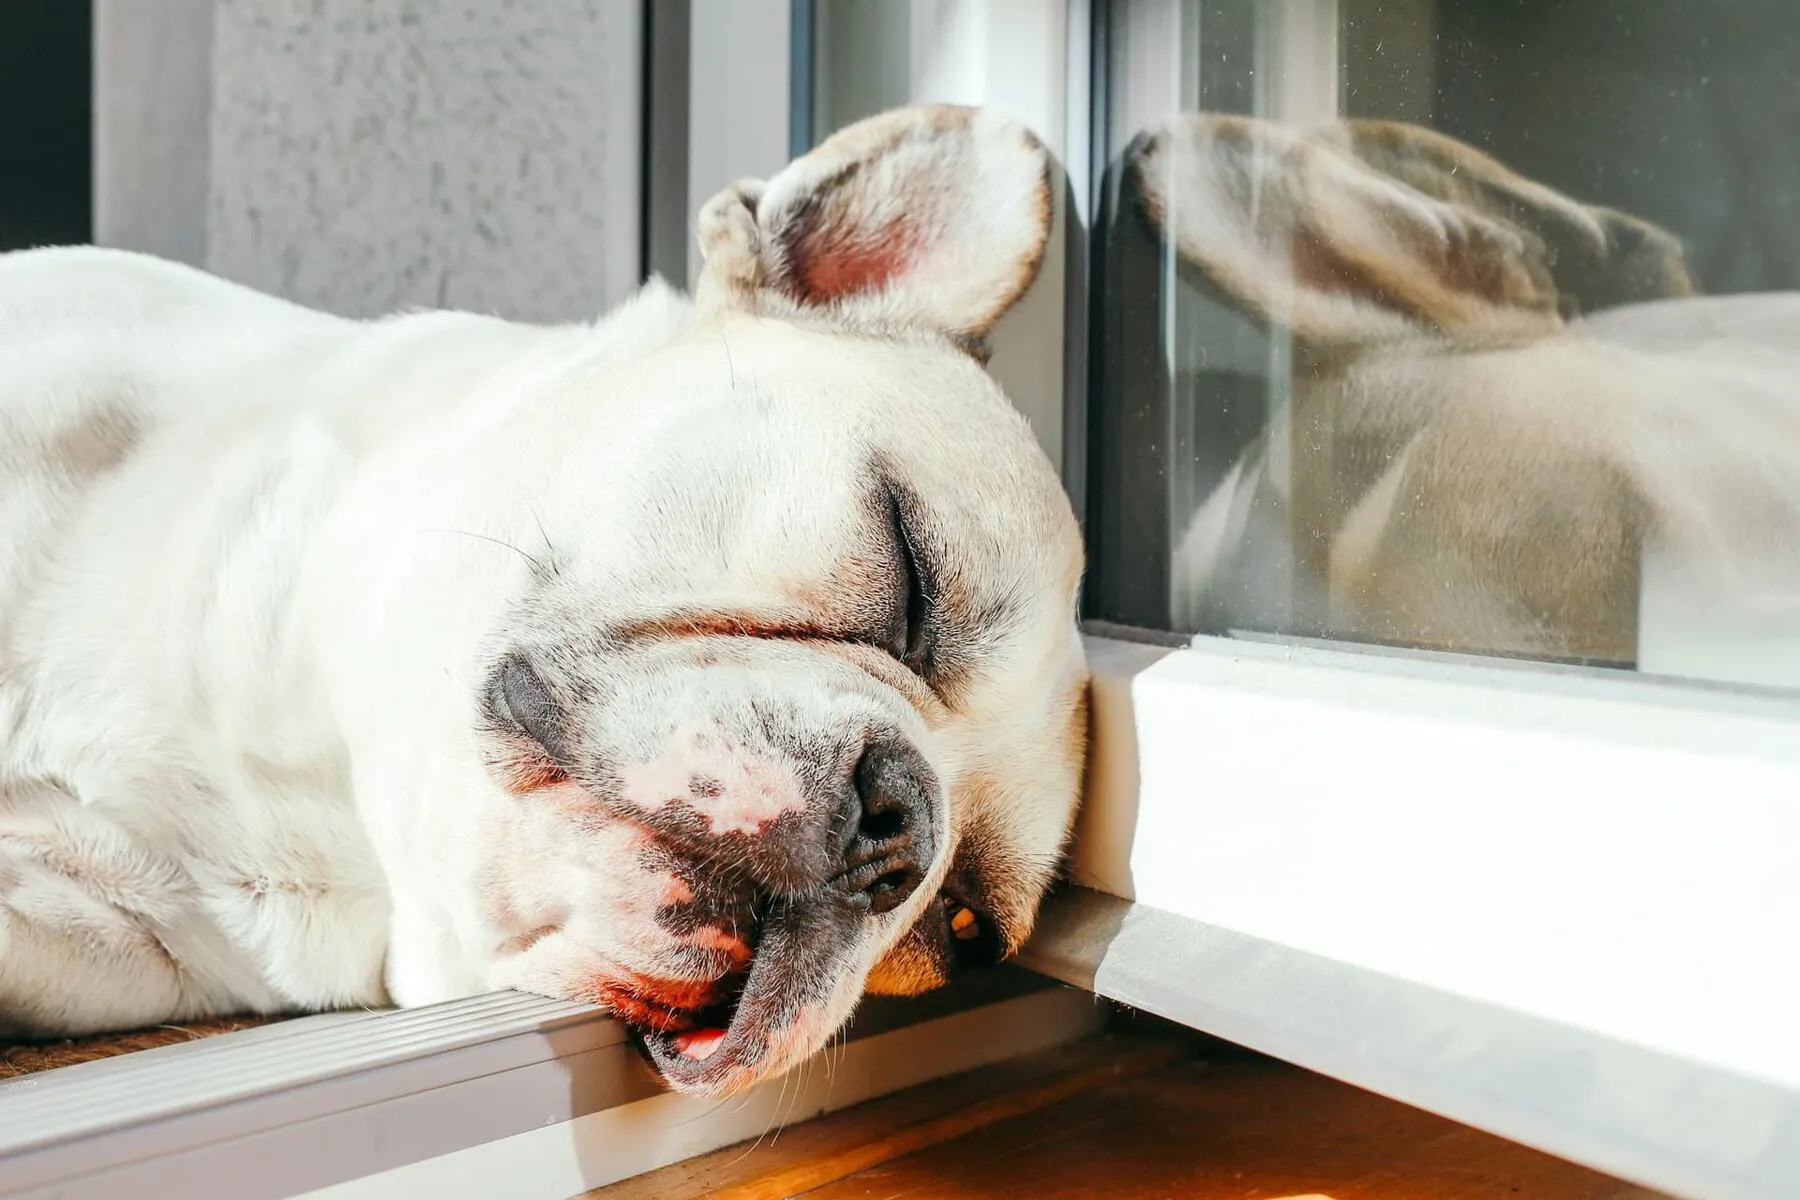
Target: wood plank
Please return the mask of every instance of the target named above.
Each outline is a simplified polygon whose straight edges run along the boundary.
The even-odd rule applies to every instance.
[[[867,1146],[893,1145],[893,1151],[873,1156],[876,1162],[906,1153],[894,1139],[949,1138],[973,1128],[985,1117],[989,1124],[1004,1117],[997,1105],[1016,1103],[1019,1096],[1037,1097],[1040,1107],[1061,1097],[1055,1088],[1075,1078],[1088,1087],[1133,1069],[1149,1069],[1193,1047],[1143,1039],[1103,1036],[932,1082],[846,1110],[829,1118],[810,1121],[587,1193],[585,1197],[609,1200],[717,1200],[721,1193],[751,1196],[771,1194],[772,1180],[791,1179],[806,1187],[815,1187],[861,1169]],[[824,1162],[844,1164],[834,1171],[820,1171]]]
[[[1170,1046],[1137,1047],[1119,1058],[1033,1086],[1017,1089],[933,1119],[922,1121],[829,1153],[820,1153],[756,1180],[713,1192],[714,1200],[783,1200],[859,1172],[1003,1122],[1012,1121],[1100,1087],[1166,1065],[1174,1055]]]
[[[1310,1073],[1162,1026],[1110,1034],[1075,1046],[929,1085],[591,1193],[607,1200],[787,1200],[994,1200],[998,1198],[1180,1200],[1659,1200],[1656,1194]]]
[[[1278,1200],[1318,1195],[1332,1200],[1652,1200],[1655,1194],[1303,1071],[1271,1062],[1182,1063],[1092,1090],[1048,1109],[888,1162],[803,1194],[807,1200],[968,1200],[1018,1196],[1043,1200],[1169,1200]]]

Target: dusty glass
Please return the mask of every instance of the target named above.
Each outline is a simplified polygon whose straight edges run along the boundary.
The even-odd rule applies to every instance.
[[[1800,7],[1777,0],[1123,0],[1100,7],[1100,181],[1089,462],[1090,617],[1184,632],[1304,638],[1585,664],[1746,685],[1800,687],[1800,85]]]

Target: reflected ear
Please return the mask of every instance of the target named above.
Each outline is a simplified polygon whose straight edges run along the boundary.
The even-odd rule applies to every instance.
[[[813,312],[879,325],[926,328],[943,334],[981,357],[986,335],[1030,285],[1042,261],[1051,228],[1050,160],[1043,146],[1023,127],[975,108],[937,106],[899,110],[846,127],[766,183],[746,181],[725,190],[702,210],[698,231],[705,260],[696,297],[702,308],[738,307],[761,312]]]
[[[1311,344],[1328,345],[1391,339],[1428,330],[1538,333],[1559,328],[1557,297],[1541,240],[1528,231],[1465,204],[1440,199],[1369,166],[1327,135],[1312,135],[1252,118],[1186,113],[1133,142],[1127,161],[1152,226],[1227,299]]]
[[[1452,138],[1415,125],[1390,121],[1356,120],[1333,125],[1320,134],[1375,170],[1440,201],[1466,206],[1529,231],[1544,245],[1545,261],[1565,317],[1621,304],[1691,295],[1695,292],[1680,239],[1650,222],[1604,207],[1587,205],[1515,173],[1490,156]]]

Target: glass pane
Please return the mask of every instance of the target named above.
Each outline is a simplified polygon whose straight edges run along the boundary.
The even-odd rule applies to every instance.
[[[813,64],[812,123],[814,144],[837,130],[867,117],[910,102],[910,65],[911,5],[884,0],[811,0],[815,55]]]
[[[1800,5],[1766,0],[1122,0],[1106,7],[1106,171],[1101,209],[1091,465],[1092,617],[1181,631],[1298,637],[1582,663],[1741,683],[1800,686],[1800,87]]]

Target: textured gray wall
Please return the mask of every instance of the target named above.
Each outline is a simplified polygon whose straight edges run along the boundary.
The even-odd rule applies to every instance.
[[[136,52],[178,65],[210,40],[208,88],[197,90],[181,71],[140,71],[140,82],[116,83],[102,127],[99,241],[185,257],[232,279],[349,316],[420,306],[466,308],[533,320],[588,319],[629,293],[640,277],[641,4],[634,0],[160,0],[153,20],[136,0],[109,0],[99,11],[99,40],[126,61]],[[139,137],[143,113],[165,112],[176,97],[186,112]],[[133,157],[160,172],[148,182]]]

